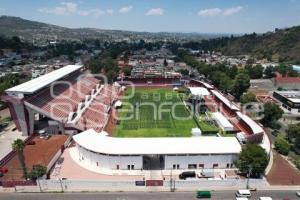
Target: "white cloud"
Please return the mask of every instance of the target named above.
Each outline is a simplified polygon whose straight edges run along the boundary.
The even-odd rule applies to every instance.
[[[238,7],[234,7],[226,9],[223,11],[223,15],[227,16],[235,14],[243,10],[243,7],[241,6],[236,6]]]
[[[160,8],[153,8],[149,10],[148,10],[146,14],[148,16],[160,16],[164,14],[164,9]]]
[[[107,14],[112,15],[114,14],[114,10],[112,9],[107,9],[106,12]]]
[[[238,7],[226,8],[227,9],[213,8],[200,10],[198,13],[199,16],[208,17],[216,16],[219,15],[228,16],[233,15],[243,10],[243,7],[241,6],[236,6]]]
[[[93,9],[83,10],[78,7],[78,4],[70,2],[61,2],[60,5],[53,8],[39,8],[38,11],[44,13],[59,15],[71,16],[71,15],[90,16],[98,17],[105,14],[105,11],[98,9]]]
[[[199,16],[214,16],[218,15],[223,11],[219,8],[210,8],[212,9],[208,9],[200,10],[198,13]]]
[[[130,12],[133,8],[133,6],[131,5],[128,6],[120,8],[119,13],[125,14],[126,13]]]

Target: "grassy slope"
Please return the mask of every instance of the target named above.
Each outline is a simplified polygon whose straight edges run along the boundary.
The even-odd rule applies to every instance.
[[[171,128],[140,128],[137,130],[123,130],[123,125],[127,122],[125,121],[121,121],[119,125],[116,128],[114,132],[114,136],[119,137],[187,137],[191,136],[191,128],[197,127],[197,126],[193,119],[185,120],[177,120],[173,119],[172,126]],[[144,92],[147,93],[152,92],[150,93],[157,92],[163,94],[167,92],[171,92],[173,95],[177,94],[169,89],[138,89],[135,91],[140,93]],[[123,111],[122,116],[127,115]],[[126,93],[128,94],[130,91],[129,89]],[[124,100],[128,102],[130,100]],[[180,101],[179,98],[178,101]]]

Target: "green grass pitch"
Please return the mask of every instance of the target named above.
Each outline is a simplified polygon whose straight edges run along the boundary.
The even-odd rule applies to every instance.
[[[177,92],[172,91],[172,89],[167,88],[163,88],[156,89],[148,88],[146,89],[136,88],[134,94],[132,98],[124,99],[122,108],[119,114],[122,117],[126,117],[133,116],[133,119],[119,120],[118,124],[114,131],[113,135],[116,137],[187,137],[191,136],[191,129],[197,127],[198,127],[196,123],[193,118],[183,119],[175,119],[174,115],[178,117],[185,117],[191,115],[182,102]],[[146,105],[149,103],[154,104],[158,107],[164,103],[170,104],[162,106],[163,111],[160,119],[158,115],[154,115],[154,109],[152,105]],[[128,89],[125,94],[125,96],[131,93],[131,89]],[[172,105],[177,104],[173,113],[172,111]],[[134,110],[128,111],[129,108]]]

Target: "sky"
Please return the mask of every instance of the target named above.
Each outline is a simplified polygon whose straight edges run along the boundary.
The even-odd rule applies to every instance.
[[[83,27],[107,29],[156,32],[187,32],[210,33],[250,33],[254,32],[261,33],[274,30],[276,28],[283,28],[298,25],[300,25],[300,0],[0,0],[0,15],[5,15],[21,17],[26,19],[49,23],[71,28],[78,28]]]

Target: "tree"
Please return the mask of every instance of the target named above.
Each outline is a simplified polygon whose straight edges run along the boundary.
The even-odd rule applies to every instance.
[[[21,165],[21,166],[23,173],[23,177],[26,178],[27,178],[28,175],[26,166],[24,153],[23,151],[25,147],[25,143],[20,139],[15,140],[12,144],[12,149],[17,152],[18,158]]]
[[[251,66],[252,65],[247,65],[245,68],[248,73],[248,75],[249,75],[251,79],[258,79],[262,78],[263,74],[263,67],[261,65],[257,65]]]
[[[250,173],[250,177],[260,177],[264,172],[268,164],[268,156],[266,151],[260,146],[256,144],[248,144],[242,149],[239,160],[238,159],[235,163],[236,167],[243,173]]]
[[[234,95],[238,100],[242,94],[247,91],[250,86],[250,77],[244,72],[246,71],[240,71],[235,78],[232,89],[233,96]]]
[[[266,78],[271,78],[275,77],[275,72],[273,71],[275,71],[273,66],[267,66],[264,72]]]
[[[281,118],[283,114],[283,112],[282,110],[277,104],[273,103],[265,103],[264,105],[264,109],[263,113],[264,115],[262,120],[261,120],[263,124],[269,127],[274,128],[276,128],[275,127],[277,120]]]
[[[132,67],[128,66],[125,67],[121,70],[124,72],[125,76],[130,76],[131,75]]]
[[[30,176],[29,176],[31,180],[35,180],[41,177],[46,174],[47,170],[47,167],[46,167],[42,165],[33,165],[31,172],[30,171]]]
[[[246,92],[248,93],[244,93],[240,98],[240,102],[243,104],[249,103],[252,102],[256,102],[256,96],[255,94],[251,92]]]
[[[298,124],[289,124],[287,129],[286,131],[289,141],[292,141],[294,145],[294,147],[300,149],[300,123],[296,123]]]
[[[282,134],[278,134],[275,141],[275,148],[280,154],[287,155],[289,152],[291,146],[287,140],[286,140]]]
[[[164,62],[163,64],[166,68],[168,65],[168,63],[166,59],[164,59]]]

